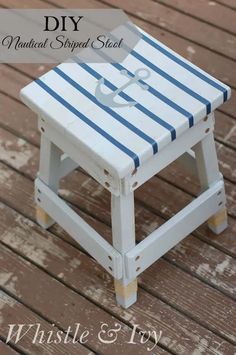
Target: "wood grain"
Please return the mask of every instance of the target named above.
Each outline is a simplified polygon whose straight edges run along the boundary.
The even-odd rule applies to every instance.
[[[183,13],[200,20],[208,23],[214,26],[223,30],[229,31],[230,33],[234,34],[236,33],[236,29],[235,14],[227,7],[223,6],[219,3],[212,1],[202,0],[198,0],[198,2],[194,1],[184,0],[154,0],[154,1],[162,4],[174,9],[178,10]]]
[[[159,201],[158,213],[162,215],[166,218],[169,218],[172,214],[176,212],[183,206],[189,202],[192,194],[197,194],[199,190],[198,184],[195,178],[185,171],[179,165],[174,163],[168,169],[164,169],[159,175],[167,181],[166,183],[159,179],[153,179],[149,184],[143,187],[150,189],[150,185],[158,193],[153,202]],[[38,161],[38,150],[25,142],[20,140],[21,147],[18,147],[19,142],[18,138],[2,129],[2,136],[8,143],[7,150],[5,147],[6,143],[2,143],[2,153],[7,163],[27,174],[33,179],[37,171]],[[216,238],[207,228],[202,227],[198,234],[207,241],[217,246],[221,246],[234,255],[236,251],[234,245],[232,237],[235,232],[234,220],[230,219],[230,228],[221,235]],[[226,187],[228,206],[228,211],[232,216],[236,216],[235,185],[227,181],[226,182]],[[23,163],[20,161],[21,155],[14,154],[15,148],[13,147],[17,147],[18,152],[21,151],[26,160],[30,160],[25,166],[19,167]],[[76,171],[71,177],[71,186],[77,186],[77,175]],[[90,213],[95,213],[96,209],[96,196],[94,196],[94,209],[91,204]],[[16,131],[18,127],[24,127],[25,125],[18,120],[18,125],[14,127]],[[73,194],[71,192],[70,201],[76,203],[77,196],[73,198]],[[92,188],[98,189],[102,194],[103,189],[96,186]],[[142,192],[140,195],[138,189],[136,195],[142,199]],[[177,190],[173,187],[173,183],[182,190]],[[80,189],[76,187],[75,194],[80,193]],[[30,158],[27,152],[31,152],[34,158]],[[183,192],[182,189],[190,194],[190,196]],[[95,216],[100,219],[99,212]],[[10,126],[11,114],[8,121]],[[32,120],[36,118],[33,114]],[[165,201],[171,201],[167,204]],[[170,204],[173,199],[174,203]],[[13,119],[12,126],[13,127],[14,121]],[[25,131],[27,135],[27,128]]]
[[[207,255],[206,248],[205,251],[200,247],[194,251],[194,245],[196,249],[196,243],[194,243],[193,238],[188,238],[190,247],[187,252],[186,259],[188,259],[188,255],[192,256],[190,261],[189,259],[189,264],[190,262],[191,266],[196,265],[195,262],[197,256],[198,258],[198,253],[200,253],[202,258],[203,256],[207,257],[206,261],[201,264],[196,264],[198,265],[202,265],[199,269],[203,274],[204,272],[204,265],[205,265],[211,260],[210,255],[210,250],[208,253],[208,258]],[[191,298],[189,294],[187,298],[189,301],[188,312],[191,312],[193,317],[195,313],[196,308],[192,308],[192,304],[199,302],[199,297],[198,293],[205,295],[208,287],[208,291],[213,289],[209,287],[204,286],[204,283],[199,283],[201,282],[196,280],[195,283],[195,289],[193,286],[194,284],[191,283],[192,290],[194,289],[197,291],[191,293]],[[110,231],[106,226],[99,223],[95,220],[90,219],[89,221],[87,215],[83,215],[83,217],[109,241],[110,239]],[[139,223],[138,219],[137,221],[138,225],[138,227],[137,225],[138,230],[142,229],[141,232],[143,233],[146,227],[150,229],[150,227],[154,228],[156,225],[154,225],[153,221],[149,224],[147,213],[139,209],[138,209],[136,213],[137,220],[139,215],[142,215],[146,223],[145,225],[142,221],[139,225]],[[182,310],[186,310],[186,299],[181,297],[182,293],[183,285],[182,283],[178,289],[178,291],[179,296],[173,299],[176,301],[172,304],[176,307],[179,308],[179,306]],[[178,269],[170,264],[169,268],[170,267],[173,273],[173,277],[175,277],[177,271],[181,272],[181,280],[185,280],[185,285],[186,289],[188,289],[190,280],[191,280],[191,276],[186,274],[182,272]],[[176,285],[175,285],[173,290],[169,283],[169,289],[170,293],[169,294],[165,296],[165,294],[162,290],[162,285],[163,281],[161,283],[159,279],[158,278],[158,282],[153,284],[156,288],[157,286],[160,293],[161,298],[166,297],[165,300],[166,299],[169,303],[168,298],[174,289],[177,293],[176,289]],[[222,267],[218,266],[215,270],[212,266],[212,274],[209,276],[212,277],[217,273],[221,273],[223,268],[224,268],[224,265],[228,271],[230,271],[230,267],[227,269],[227,265],[225,265],[226,262],[225,260],[228,260],[227,256],[226,259],[221,259],[224,261],[219,262],[219,264]],[[152,269],[148,269],[147,272],[151,271],[150,272],[150,276],[156,274],[160,275],[160,263],[158,262],[153,265]],[[215,310],[215,312],[214,313],[212,308],[210,312],[209,311],[209,315],[213,316],[213,312],[215,315],[215,319],[218,320],[219,319],[218,315],[219,309],[220,304],[223,305],[222,300],[220,303],[219,301],[217,307],[214,306],[214,302],[213,301],[212,305]],[[171,253],[170,257],[173,261],[178,263],[178,254],[180,251],[181,246],[177,247],[176,253],[174,248],[170,253]],[[18,229],[14,227],[14,223],[11,219],[11,222],[6,222],[2,222],[3,227],[2,227],[4,231],[4,229],[5,223],[7,223],[11,225],[13,229],[13,230]],[[30,216],[30,211],[32,211],[32,207],[30,208],[29,206],[29,211],[24,211],[24,215],[25,214]],[[14,206],[19,208],[20,204],[19,201],[19,197],[18,199],[16,195],[15,201],[19,204]],[[64,237],[63,233],[60,229],[59,231],[59,235],[66,240],[68,240],[68,239]],[[202,303],[201,307],[199,303],[199,305],[200,309],[204,308],[204,297],[202,300]],[[206,274],[211,271],[209,265],[209,268],[205,270]],[[36,228],[31,225],[30,227],[32,232]],[[216,283],[220,284],[220,279],[216,278]],[[215,257],[219,260],[219,255],[220,254],[216,253]],[[21,185],[21,194],[23,197],[23,188]],[[224,304],[225,304],[229,303],[227,299],[226,298]],[[212,318],[209,322],[209,325],[213,323]],[[22,226],[26,225],[27,227],[27,223],[21,223]],[[182,301],[180,305],[179,303],[179,299],[182,298]],[[228,324],[228,318],[226,318],[226,324]],[[167,256],[167,260],[169,259],[168,252]],[[145,283],[148,287],[149,282]],[[138,237],[139,239],[140,237],[140,231]],[[28,243],[29,241],[29,237],[27,237]],[[204,274],[203,279],[207,276],[205,275]],[[7,195],[6,191],[5,193],[5,197]],[[1,200],[2,199],[2,195],[0,195]],[[210,261],[211,266],[212,265],[212,261]],[[165,276],[163,276],[163,280],[165,279]],[[206,315],[205,317],[205,321],[207,319]],[[56,230],[56,233],[58,233],[58,230]],[[223,309],[221,313],[224,313]],[[32,242],[33,243],[34,241],[34,237]],[[214,298],[213,294],[211,297]],[[19,180],[18,185],[20,188],[19,184]],[[182,247],[184,248],[184,244]],[[233,285],[233,281],[232,279],[232,283]],[[200,319],[199,314],[198,317]],[[28,233],[25,234],[28,235]],[[18,244],[21,245],[21,243]],[[183,258],[183,256],[180,257]],[[54,261],[51,262],[54,263]],[[145,278],[142,279],[145,280]],[[228,312],[225,313],[228,314]],[[150,215],[149,218],[150,220]],[[157,224],[157,220],[156,223]]]
[[[120,346],[125,347],[126,354],[132,355],[134,352],[138,354],[143,354],[145,348],[137,344],[128,344],[131,334],[131,328],[106,312],[105,311],[76,292],[67,287],[41,270],[9,250],[2,246],[1,257],[1,271],[11,273],[14,278],[14,286],[12,290],[12,279],[10,278],[3,283],[3,288],[18,297],[22,298],[27,305],[36,311],[47,316],[51,323],[58,324],[61,328],[66,329],[71,325],[71,336],[75,331],[76,323],[80,323],[81,327],[80,332],[86,329],[90,332],[86,345],[94,350],[103,354],[120,354]],[[116,328],[119,324],[121,328],[119,335],[115,344],[105,344],[98,340],[98,334],[102,323],[107,323],[110,329]],[[63,259],[67,252],[62,250],[62,254],[57,254],[60,258],[58,274],[60,278],[64,271],[62,267]],[[67,258],[67,264],[71,270],[78,267],[79,259],[70,259],[70,264]],[[91,282],[90,291],[95,296],[100,297],[98,289]],[[169,353],[158,347],[158,353],[165,355]],[[145,346],[154,346],[149,340]],[[30,284],[34,292],[28,292]],[[82,275],[77,274],[76,277],[81,279]],[[43,260],[43,254],[41,254],[41,263]],[[42,264],[46,265],[45,259]],[[34,282],[37,278],[37,283]]]
[[[94,260],[88,257],[77,249],[65,243],[48,232],[42,230],[37,226],[33,224],[6,207],[3,207],[5,212],[1,225],[4,232],[2,240],[6,245],[10,245],[15,250],[44,269],[50,270],[50,274],[61,279],[68,285],[73,286],[79,293],[83,294],[102,305],[121,317],[125,317],[126,320],[132,324],[134,322],[158,329],[162,329],[166,337],[173,340],[168,342],[168,349],[176,350],[180,345],[184,350],[192,351],[202,336],[206,339],[209,335],[207,329],[202,333],[203,329],[194,322],[182,318],[181,314],[158,299],[154,300],[152,296],[141,290],[139,292],[139,299],[137,303],[127,310],[123,310],[117,306],[113,296],[113,280]],[[219,321],[219,317],[215,318],[217,309],[216,304],[222,309],[222,315],[230,312],[232,321],[234,321],[234,310],[232,301],[227,302],[221,294],[205,286],[203,294],[212,300],[211,309],[206,315],[205,319],[206,323],[214,324]],[[166,261],[160,261],[159,265],[158,280],[160,282],[155,283],[156,293],[161,293],[163,298],[167,298],[167,288],[161,286],[166,278],[165,267],[161,266]],[[230,340],[234,341],[234,336],[232,332],[232,328],[226,317],[225,322],[221,319],[222,336],[230,337]],[[209,352],[213,351],[214,346],[219,345],[216,338],[212,335],[212,340]],[[172,271],[176,269],[170,264],[166,269],[170,268],[170,273],[175,281],[176,274]],[[171,330],[168,326],[169,319],[175,320]],[[24,270],[24,277],[32,277],[27,273],[30,271]],[[142,283],[150,286],[150,282],[146,283],[146,278],[142,278]],[[182,333],[188,331],[188,338],[184,337]],[[184,282],[188,280],[188,276],[181,278]],[[171,302],[180,297],[171,297]],[[230,346],[226,342],[222,342],[223,346]],[[175,287],[177,293],[182,287]],[[10,227],[6,230],[6,225],[10,223]],[[21,294],[24,286],[17,285],[21,288]],[[167,346],[165,337],[163,345]],[[28,301],[29,295],[23,298]],[[201,283],[199,280],[198,284],[201,290]],[[187,297],[184,302],[188,302],[189,297]],[[189,306],[193,303],[189,299]],[[144,305],[149,305],[148,310]],[[42,291],[39,290],[42,299]],[[49,292],[45,289],[43,293]],[[195,338],[198,333],[198,340]],[[162,269],[164,273],[162,278]],[[23,279],[21,284],[24,285]],[[201,310],[200,304],[198,309]]]
[[[136,199],[139,203],[141,212],[139,212],[140,217],[140,221],[136,229],[142,232],[141,238],[152,232],[152,226],[157,226],[164,221],[157,216],[162,215],[166,218],[168,218],[179,210],[191,200],[190,196],[175,188],[171,185],[161,180],[161,190],[158,186],[158,179],[154,177],[136,191]],[[104,190],[92,179],[81,172],[76,171],[66,178],[62,180],[61,188],[60,192],[64,198],[93,216],[110,225],[110,200],[108,192]],[[211,262],[213,261],[212,268],[210,266],[210,276],[207,272],[205,273],[206,281],[214,285],[218,285],[221,290],[235,296],[232,284],[232,277],[236,277],[234,273],[231,278],[227,278],[227,267],[224,271],[222,275],[219,273],[215,273],[217,265],[223,263],[225,259],[224,254],[216,250],[218,257],[214,256],[214,261],[209,258]],[[37,148],[30,149],[25,147],[27,151],[32,151],[32,156],[28,157],[26,164],[19,163],[19,156],[14,148],[15,158],[13,159],[10,153],[10,159],[7,159],[8,164],[18,166],[19,171],[26,172],[33,180],[37,170],[36,166],[37,152]],[[195,260],[192,259],[190,263],[187,257],[184,260],[186,269],[192,272],[192,268],[198,277],[202,277],[200,264],[208,264],[209,260],[205,258],[204,254],[200,254],[203,258],[198,258],[198,253],[204,248],[211,248],[200,240],[195,242],[196,248],[196,267],[194,268],[191,263]],[[10,136],[14,139],[14,136],[8,133],[4,141],[8,143],[8,150],[13,144],[13,147],[17,145],[14,141],[10,144]],[[192,251],[195,239],[194,237],[188,248]],[[148,233],[145,229],[144,226],[149,226]],[[180,265],[182,268],[182,257],[180,253],[181,260]],[[187,243],[185,238],[183,244]],[[149,207],[148,210],[143,206]],[[228,268],[232,267],[229,263]],[[5,191],[3,195],[7,195]],[[169,201],[168,205],[165,201]],[[175,204],[178,200],[178,205]],[[186,256],[189,254],[186,251]],[[222,284],[222,277],[224,281]]]
[[[9,330],[9,324],[26,324],[26,325],[39,323],[42,330],[44,330],[46,335],[50,331],[59,331],[59,329],[43,319],[18,301],[3,291],[0,291],[1,317],[2,322],[1,327],[1,334],[6,341]],[[36,327],[32,327],[16,344],[13,340],[9,342],[11,344],[21,351],[28,354],[55,354],[61,355],[67,352],[71,354],[78,354],[78,352],[83,355],[94,354],[90,350],[78,343],[74,344],[71,342],[67,344],[63,343],[63,339],[65,339],[65,334],[61,334],[62,338],[62,342],[58,344],[50,343],[40,343],[39,341],[34,343],[32,341],[34,337]],[[12,294],[20,298],[21,297],[14,288],[17,275],[9,272],[6,264],[1,266],[0,276],[3,283],[3,289],[5,284],[8,285],[7,289]],[[0,347],[4,351],[0,353],[3,355],[12,355],[18,353],[7,346],[2,344]],[[7,249],[1,246],[1,256],[4,252],[8,253]],[[34,294],[32,291],[32,295],[34,298]],[[19,261],[19,265],[21,265],[20,260]]]
[[[218,3],[228,6],[228,7],[236,10],[236,5],[234,0],[217,0]]]
[[[124,0],[105,0],[104,2],[115,7],[124,9],[128,14],[137,16],[137,17],[145,20],[152,24],[164,29],[172,33],[178,33],[178,35],[193,42],[201,45],[227,57],[232,59],[236,59],[236,38],[235,36],[194,18],[188,16],[173,9],[170,9],[156,2],[150,0],[146,0],[145,3],[140,0],[128,2]]]
[[[9,344],[8,345],[4,342],[0,340],[0,353],[6,355],[15,355],[20,354],[17,351],[12,348],[11,348]]]
[[[130,16],[135,23],[155,37],[158,38],[171,48],[214,76],[216,76],[227,84],[232,85],[236,88],[236,79],[235,64],[233,61],[226,58],[198,45],[180,37],[176,34],[169,33],[163,28],[161,29],[151,24],[146,22],[141,19]],[[52,0],[51,3],[58,7],[77,8],[75,7],[96,8],[108,8],[109,6],[95,0],[85,1],[87,0],[60,0],[62,1]],[[34,6],[41,8],[53,7],[53,6],[39,0],[34,0]],[[15,6],[20,7],[20,3],[11,0],[11,7]],[[28,5],[28,7],[32,6],[30,0],[24,0],[24,6]],[[0,5],[3,4],[7,7],[8,1],[4,0],[0,0]],[[23,68],[25,65],[17,65],[18,68]],[[43,66],[40,66],[43,73]]]
[[[236,248],[235,240],[236,230],[236,162],[235,155],[236,141],[235,116],[236,108],[236,89],[229,103],[221,107],[217,114],[215,133],[221,170],[225,174],[230,227],[217,238],[204,225],[144,272],[139,279],[139,302],[126,312],[116,306],[112,279],[56,224],[48,232],[44,231],[34,224],[35,218],[33,195],[33,180],[38,168],[38,155],[39,137],[35,115],[19,102],[19,90],[32,80],[50,69],[49,65],[26,65],[18,64],[10,66],[0,65],[0,159],[5,162],[0,164],[0,200],[8,205],[0,204],[0,233],[3,243],[0,262],[2,272],[11,274],[9,280],[3,280],[5,291],[12,294],[17,305],[9,319],[17,319],[22,313],[41,320],[40,315],[55,322],[64,329],[70,322],[82,317],[84,325],[92,326],[89,318],[103,320],[103,314],[108,322],[120,321],[124,328],[119,345],[123,343],[135,321],[146,329],[154,329],[164,331],[157,353],[194,354],[231,354],[235,351],[232,345],[236,341],[235,326],[236,318],[234,305],[236,268],[235,264]],[[192,1],[164,0],[131,2],[108,0],[103,1],[91,0],[50,0],[50,4],[40,0],[0,0],[0,6],[30,8],[72,7],[97,8],[113,6],[120,6],[133,15],[129,17],[139,26],[217,78],[236,88],[235,49],[233,45],[235,28],[234,13],[230,8],[235,7],[234,0],[219,0],[211,2],[201,0],[202,6]],[[136,192],[136,204],[137,240],[141,240],[192,199],[200,190],[195,178],[181,169],[178,163],[174,163]],[[109,194],[82,171],[76,171],[61,182],[60,193],[63,198],[73,204],[73,208],[107,240],[111,241]],[[119,352],[120,346],[101,348],[99,342],[93,339],[88,345],[96,352],[106,354]],[[27,341],[19,351],[33,354],[34,350]],[[15,354],[15,350],[2,343],[4,354]],[[127,353],[143,353],[142,347],[132,348]],[[29,293],[29,284],[34,292]],[[53,304],[51,295],[55,296]],[[75,353],[73,348],[70,353]]]

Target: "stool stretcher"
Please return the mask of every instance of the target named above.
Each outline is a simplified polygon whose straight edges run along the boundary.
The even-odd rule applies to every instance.
[[[151,234],[125,255],[125,261],[128,278],[136,277],[168,251],[209,218],[219,211],[219,204],[225,203],[224,188],[224,184],[222,180],[220,180],[207,190],[200,195],[183,209]]]
[[[122,276],[122,257],[111,245],[90,226],[74,211],[54,192],[38,178],[35,182],[35,192],[36,204],[40,204],[40,208],[44,210],[48,215],[61,225],[64,230],[74,239],[91,255],[113,276],[119,280]]]

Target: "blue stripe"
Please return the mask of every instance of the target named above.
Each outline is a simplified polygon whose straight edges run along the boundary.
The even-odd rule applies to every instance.
[[[213,80],[197,70],[190,65],[174,55],[168,51],[146,36],[147,35],[142,34],[142,39],[153,47],[158,50],[169,58],[189,71],[210,85],[222,92],[223,92],[224,97],[224,101],[228,100],[227,99],[227,89],[222,86],[214,81]]]
[[[171,132],[171,138],[172,140],[176,139],[176,132],[175,128],[162,119],[152,112],[140,104],[138,102],[135,106],[135,107],[149,117],[159,124],[167,129]],[[102,76],[93,69],[86,64],[82,63],[81,62],[80,66],[98,80],[102,78]],[[104,84],[112,90],[114,91],[118,88],[114,85],[108,80],[104,78]],[[132,101],[135,100],[123,92],[120,92],[119,95],[127,101]]]
[[[211,103],[206,99],[189,88],[168,74],[162,70],[138,53],[133,50],[129,53],[132,55],[143,63],[157,73],[176,86],[205,105],[206,105],[207,109],[207,113],[208,115],[211,111]]]
[[[126,154],[133,159],[136,168],[141,165],[140,164],[139,157],[134,153],[103,130],[88,118],[71,105],[54,91],[49,87],[42,81],[40,79],[36,79],[35,82],[49,94],[55,99],[59,102],[71,112],[78,117],[89,126],[95,130],[101,135],[118,148]]]
[[[163,95],[155,89],[148,85],[148,91],[171,107],[183,115],[188,118],[189,123],[189,127],[192,127],[194,123],[193,115],[189,112],[184,109]],[[111,62],[113,61],[111,57],[100,51],[99,55],[105,59],[118,70],[126,70],[129,75],[133,77],[134,77],[134,74],[132,73],[120,64],[119,63],[115,63]],[[143,80],[139,80],[139,82],[145,85],[147,84]],[[77,61],[76,57],[73,57],[74,61]]]
[[[159,98],[160,100],[164,102],[171,107],[183,115],[188,118],[189,122],[189,127],[192,127],[194,123],[193,119],[193,115],[178,105],[174,102],[169,99],[165,96],[149,85],[148,86],[148,91],[154,95],[154,96]],[[134,77],[134,74],[121,65],[117,63],[111,63],[116,69],[121,70],[125,69],[130,76]],[[146,84],[144,81],[140,80],[138,81],[141,82],[139,83],[147,85]]]
[[[91,94],[71,78],[57,67],[53,68],[53,70],[71,85],[78,90],[84,95],[88,98],[94,103],[105,111],[118,121],[129,129],[147,142],[151,144],[153,149],[153,154],[156,154],[158,150],[157,142],[154,139],[147,135],[129,122],[122,117],[114,111],[108,107],[101,104],[96,98],[96,97]]]
[[[124,47],[128,52],[129,50],[131,55],[132,55],[143,63],[150,68],[170,82],[194,98],[202,103],[206,106],[206,112],[208,115],[211,111],[211,102],[200,95],[182,83],[165,72],[138,53],[126,45],[124,45]],[[101,52],[100,51],[99,55],[105,57],[107,57],[107,59],[112,65],[112,58],[110,58],[103,53]],[[116,37],[112,36],[114,40]],[[131,27],[128,24],[127,27]]]

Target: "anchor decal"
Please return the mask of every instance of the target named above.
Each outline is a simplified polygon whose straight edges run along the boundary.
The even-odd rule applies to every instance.
[[[131,107],[137,104],[137,102],[135,101],[131,101],[124,103],[120,103],[115,101],[115,97],[126,88],[131,85],[136,84],[140,86],[143,90],[147,90],[148,89],[148,85],[140,83],[139,80],[143,80],[148,78],[150,76],[150,72],[148,69],[144,68],[140,68],[135,71],[133,78],[128,74],[127,70],[124,69],[119,72],[123,75],[124,75],[129,78],[129,81],[123,85],[121,87],[110,93],[105,93],[101,90],[101,86],[104,85],[105,80],[102,77],[98,82],[98,84],[96,88],[95,95],[98,101],[102,104],[109,107],[123,107],[127,106]]]

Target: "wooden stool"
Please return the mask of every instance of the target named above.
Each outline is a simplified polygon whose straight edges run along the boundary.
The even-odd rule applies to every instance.
[[[27,86],[21,92],[22,100],[39,115],[38,123],[41,134],[40,166],[38,176],[35,182],[35,195],[37,206],[37,221],[44,228],[48,228],[56,221],[90,254],[114,277],[117,302],[126,308],[137,300],[137,276],[190,233],[207,220],[211,230],[217,234],[222,232],[227,226],[224,185],[218,166],[213,134],[214,122],[214,110],[230,97],[230,89],[141,30],[143,36],[136,46],[122,63],[106,63],[92,64],[63,63]],[[138,244],[135,240],[134,191],[141,185],[178,158],[189,168],[198,172],[202,189],[201,194],[182,210]],[[111,193],[112,227],[113,245],[110,244],[80,217],[57,195],[60,179],[78,166],[81,167]]]

